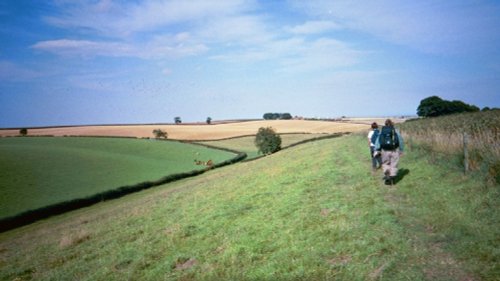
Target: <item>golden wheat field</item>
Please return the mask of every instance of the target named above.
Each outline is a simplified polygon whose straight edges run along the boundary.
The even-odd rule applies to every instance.
[[[169,139],[186,140],[214,140],[249,135],[255,135],[260,127],[273,127],[279,134],[288,133],[323,133],[328,134],[342,132],[356,132],[368,130],[369,126],[365,124],[357,124],[345,122],[315,121],[299,120],[263,120],[259,121],[238,122],[207,125],[208,124],[154,125],[130,125],[108,126],[109,125],[93,126],[58,127],[50,128],[38,128],[28,129],[28,135],[79,136],[110,136],[133,137],[153,137],[152,131],[156,129],[161,129],[167,132]],[[19,130],[0,130],[0,136],[15,136],[19,134]]]

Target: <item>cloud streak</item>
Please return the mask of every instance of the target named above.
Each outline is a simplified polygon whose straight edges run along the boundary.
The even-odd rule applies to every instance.
[[[148,1],[138,4],[119,6],[110,1],[101,1],[95,4],[82,6],[82,4],[62,5],[64,11],[62,16],[46,18],[51,24],[70,29],[91,29],[96,35],[108,35],[108,40],[81,40],[61,39],[42,41],[32,45],[33,49],[63,56],[72,56],[93,57],[98,56],[121,57],[135,57],[145,59],[175,59],[208,53],[211,59],[240,64],[244,63],[268,61],[275,65],[275,70],[280,72],[309,71],[352,65],[359,61],[361,52],[338,40],[324,37],[327,33],[341,28],[336,22],[324,20],[307,21],[291,27],[272,23],[268,16],[252,14],[257,3],[243,1]],[[149,36],[146,30],[159,29],[155,36]],[[317,38],[307,38],[308,35],[320,36]],[[177,34],[171,34],[172,30],[178,30]],[[120,36],[113,37],[114,33]]]
[[[291,1],[296,8],[307,12],[311,15],[336,21],[346,28],[367,32],[385,40],[421,51],[430,53],[453,54],[461,54],[465,52],[469,52],[479,45],[486,48],[491,48],[499,44],[496,32],[491,26],[500,26],[500,20],[497,16],[500,12],[500,5],[485,1],[437,1],[428,0],[403,2],[394,0],[358,1],[349,1],[345,0],[331,1],[312,0],[310,1]]]
[[[254,6],[253,1],[239,0],[229,0],[209,1],[199,0],[185,1],[181,0],[161,1],[123,2],[119,3],[108,0],[102,0],[95,3],[91,3],[79,1],[63,1],[57,4],[57,8],[61,11],[58,15],[44,17],[47,23],[63,28],[74,28],[84,30],[91,30],[105,36],[114,38],[119,37],[127,37],[132,36],[137,33],[148,31],[155,31],[166,26],[196,21],[200,22],[233,14],[248,10]]]

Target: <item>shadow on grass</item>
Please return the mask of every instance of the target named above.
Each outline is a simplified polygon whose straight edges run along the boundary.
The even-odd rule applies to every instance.
[[[408,169],[401,168],[403,169],[399,169],[397,174],[395,178],[394,179],[394,184],[396,184],[400,182],[404,177],[410,173],[410,170]]]

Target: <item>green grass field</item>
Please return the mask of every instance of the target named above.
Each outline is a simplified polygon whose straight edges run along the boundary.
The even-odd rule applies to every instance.
[[[197,177],[182,180],[68,213],[0,234],[0,280],[497,280],[500,275],[499,260],[500,215],[498,205],[498,189],[485,186],[484,179],[464,176],[450,161],[428,157],[426,153],[417,149],[407,151],[401,160],[400,167],[406,174],[394,188],[382,185],[381,174],[371,175],[371,165],[364,135],[354,135],[303,144],[255,161],[240,163],[211,171]]]
[[[233,138],[229,139],[212,141],[204,141],[199,143],[223,148],[232,149],[237,151],[244,152],[248,155],[246,159],[252,159],[263,155],[258,153],[258,150],[254,144],[255,136],[245,136],[243,137]],[[320,137],[324,137],[326,134],[281,134],[280,136],[282,140],[282,149],[293,144],[306,140]]]
[[[81,198],[126,185],[130,185],[150,180],[156,180],[167,175],[205,168],[194,164],[194,159],[206,161],[211,159],[216,163],[230,159],[234,154],[204,147],[176,142],[148,140],[108,138],[68,138],[31,137],[27,138],[0,138],[0,187],[0,218],[15,215],[21,212],[76,198]]]

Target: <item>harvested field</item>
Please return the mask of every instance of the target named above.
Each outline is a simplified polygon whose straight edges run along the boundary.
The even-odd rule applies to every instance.
[[[323,133],[356,132],[370,129],[367,125],[342,122],[312,121],[299,120],[264,120],[256,121],[240,122],[208,125],[204,124],[190,125],[175,125],[171,124],[163,125],[128,125],[111,126],[106,125],[96,126],[63,127],[28,129],[28,135],[45,135],[62,136],[66,135],[77,136],[111,136],[134,137],[153,137],[152,131],[155,129],[161,129],[167,132],[169,139],[186,140],[215,140],[248,135],[255,135],[260,127],[273,127],[279,134],[288,133]],[[0,130],[0,136],[15,136],[19,134],[19,130],[11,129],[13,130]]]

